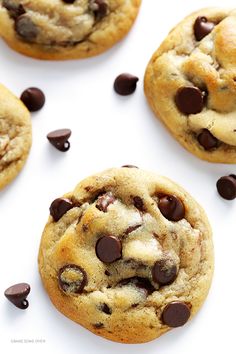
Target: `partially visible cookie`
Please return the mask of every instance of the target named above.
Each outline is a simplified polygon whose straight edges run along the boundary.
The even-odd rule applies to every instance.
[[[31,145],[31,121],[29,112],[21,101],[2,85],[0,85],[0,190],[8,184],[15,178],[22,168],[28,156]]]
[[[56,60],[84,58],[96,55],[105,51],[111,47],[125,36],[130,29],[137,15],[140,6],[141,0],[76,0],[72,1],[54,0],[40,0],[36,1],[20,0],[2,0],[0,3],[0,34],[3,38],[12,48],[21,53],[35,58],[51,60]]]
[[[236,163],[236,35],[236,10],[227,10],[215,8],[201,9],[186,18],[172,30],[151,59],[147,68],[145,76],[145,92],[149,103],[154,112],[165,124],[176,139],[188,150],[200,158],[211,162],[230,163]]]
[[[206,297],[211,283],[213,268],[213,249],[210,226],[203,210],[188,193],[169,179],[135,168],[126,167],[118,169],[110,169],[83,180],[72,192],[54,200],[50,207],[50,216],[42,237],[39,254],[39,269],[44,286],[52,302],[63,314],[96,334],[111,340],[126,343],[140,343],[152,340],[173,328],[182,326],[198,311]]]

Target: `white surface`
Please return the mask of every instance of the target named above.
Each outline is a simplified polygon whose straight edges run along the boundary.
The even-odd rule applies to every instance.
[[[231,353],[235,345],[235,294],[236,202],[226,202],[217,195],[215,187],[216,180],[221,176],[228,173],[236,173],[235,166],[210,164],[196,158],[182,148],[169,134],[159,121],[154,118],[146,103],[142,87],[142,80],[146,65],[152,54],[171,28],[188,13],[202,7],[220,5],[220,1],[200,0],[196,1],[177,0],[166,0],[162,2],[155,0],[144,0],[139,17],[133,29],[124,41],[108,52],[96,58],[80,61],[54,62],[46,62],[29,59],[12,51],[1,40],[0,45],[1,60],[0,71],[0,81],[18,95],[27,87],[32,86],[40,87],[45,92],[47,101],[43,110],[32,115],[33,131],[33,146],[26,166],[17,179],[0,194],[1,242],[0,273],[0,345],[1,353],[28,353],[87,354],[129,354],[131,350],[138,354],[188,354],[226,352]],[[41,233],[47,219],[49,205],[54,198],[72,189],[83,178],[93,173],[109,167],[117,167],[129,163],[163,174],[178,182],[197,199],[207,212],[212,225],[214,236],[216,263],[214,281],[207,301],[195,319],[182,328],[174,330],[154,341],[143,345],[127,345],[110,342],[94,335],[61,315],[51,304],[42,287],[37,269],[37,256]],[[21,281],[30,283],[32,288],[29,298],[30,306],[26,311],[18,310],[4,298],[3,293],[8,286]],[[112,89],[114,79],[120,72],[129,72],[141,77],[135,94],[126,98],[118,97]],[[65,127],[72,128],[71,149],[66,153],[59,152],[48,143],[45,136],[49,131]],[[34,343],[11,343],[15,340],[34,340]],[[235,1],[225,0],[224,6],[235,6]],[[44,343],[36,343],[36,339],[44,339]]]

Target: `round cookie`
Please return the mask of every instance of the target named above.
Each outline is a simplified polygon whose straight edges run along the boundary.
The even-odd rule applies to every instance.
[[[40,59],[57,60],[84,58],[96,55],[105,51],[111,47],[125,36],[130,29],[137,15],[140,6],[141,0],[76,0],[72,1],[54,0],[40,0],[36,1],[20,0],[4,0],[0,2],[0,34],[10,47],[23,54]]]
[[[0,190],[12,181],[20,171],[25,163],[28,156],[31,145],[31,121],[29,112],[21,101],[2,85],[0,85]]]
[[[236,46],[235,42],[236,30],[236,10],[226,10],[215,8],[207,8],[194,13],[186,18],[172,30],[151,59],[146,70],[144,87],[146,96],[150,105],[156,116],[162,120],[173,135],[185,148],[200,158],[210,162],[227,163],[236,163]]]
[[[172,328],[184,325],[199,309],[207,295],[211,282],[213,270],[213,249],[210,226],[203,210],[188,193],[167,178],[135,168],[126,167],[118,169],[110,169],[83,180],[72,192],[54,200],[50,207],[50,216],[42,237],[39,254],[39,269],[44,286],[51,300],[58,310],[68,317],[96,334],[111,340],[126,343],[138,343],[147,342],[158,337]]]

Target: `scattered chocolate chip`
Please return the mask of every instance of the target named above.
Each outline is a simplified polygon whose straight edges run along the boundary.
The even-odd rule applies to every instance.
[[[90,0],[90,4],[89,6],[90,8],[94,13],[96,17],[96,18],[100,19],[106,16],[108,11],[108,7],[107,3],[103,0]]]
[[[62,0],[64,3],[69,4],[73,4],[76,0]]]
[[[165,196],[159,199],[158,206],[161,212],[164,217],[171,221],[178,221],[184,218],[185,214],[185,209],[183,204],[181,200],[176,197],[172,195],[173,196]]]
[[[134,231],[143,225],[139,224],[136,224],[138,225],[131,226],[126,229],[125,234],[127,235]]]
[[[71,135],[71,130],[69,129],[60,129],[51,132],[47,134],[47,138],[52,145],[60,151],[64,152],[68,151],[70,147],[70,143],[68,140]]]
[[[20,16],[24,14],[25,12],[24,7],[20,4],[16,4],[14,1],[10,0],[4,0],[2,4],[2,6],[6,8],[8,11],[11,18],[15,19]]]
[[[198,16],[194,24],[194,34],[197,41],[200,41],[212,31],[215,25],[214,24],[214,23],[208,21],[206,17],[202,16]]]
[[[31,87],[27,89],[22,93],[20,98],[23,102],[30,112],[34,112],[39,110],[44,106],[45,102],[45,96],[43,92],[39,89],[34,87]]]
[[[96,208],[100,210],[100,211],[107,212],[108,207],[109,205],[114,203],[116,199],[112,193],[113,192],[108,192],[98,197],[98,200],[96,204]]]
[[[124,74],[120,74],[115,80],[114,85],[114,89],[116,92],[117,93],[124,96],[132,94],[136,90],[136,86],[139,79],[137,77],[127,73],[122,73]]]
[[[104,302],[101,306],[101,311],[109,315],[113,314],[112,313],[112,311],[109,306],[105,303]]]
[[[104,324],[100,322],[96,323],[92,326],[97,329],[104,328]]]
[[[128,165],[130,164],[121,166],[123,168],[137,168],[138,170],[138,167],[134,165]]]
[[[5,290],[4,294],[8,300],[20,309],[24,309],[28,308],[29,304],[27,300],[26,299],[28,295],[30,292],[30,285],[26,283],[20,283],[12,286]]]
[[[176,302],[169,303],[164,309],[162,315],[162,320],[164,323],[170,327],[179,327],[184,325],[188,320],[190,316],[190,309],[187,304],[183,302],[175,301]]]
[[[96,246],[96,254],[97,256],[102,262],[107,263],[111,263],[121,258],[121,254],[122,248],[121,242],[117,237],[113,236],[103,236],[97,241]]]
[[[53,218],[56,223],[67,211],[68,211],[73,208],[74,205],[73,204],[69,199],[65,198],[56,198],[52,203],[49,209],[50,210],[50,214]]]
[[[209,130],[205,129],[204,128],[200,134],[199,134],[197,139],[198,139],[199,144],[207,151],[212,149],[218,147],[219,143],[218,139],[213,136]]]
[[[23,39],[30,42],[36,38],[38,34],[38,29],[37,27],[28,16],[27,14],[24,14],[16,18],[15,23],[15,29],[18,35]]]
[[[133,197],[133,202],[135,207],[139,210],[143,212],[146,210],[144,206],[144,204],[142,198],[138,196],[134,196],[136,197]]]
[[[149,279],[144,278],[140,277],[131,277],[133,278],[129,278],[121,280],[119,283],[120,286],[129,285],[133,285],[139,289],[145,292],[146,297],[147,296],[151,294],[156,290],[150,282]]]
[[[82,292],[84,288],[87,284],[87,276],[85,271],[79,266],[72,264],[71,264],[63,266],[59,271],[58,276],[59,287],[65,292],[68,293],[74,293],[78,294]]]
[[[161,285],[167,285],[173,283],[173,282],[176,278],[177,274],[177,267],[173,264],[168,264],[168,261],[166,260],[160,260],[155,263],[152,269],[152,273],[153,281]]]
[[[229,176],[224,176],[219,179],[216,184],[218,192],[219,193],[221,197],[227,200],[232,200],[236,198],[236,179],[233,174]]]
[[[203,95],[203,93],[199,88],[195,87],[180,87],[177,92],[175,98],[176,105],[180,112],[187,115],[200,113],[203,109],[204,105],[205,93]]]

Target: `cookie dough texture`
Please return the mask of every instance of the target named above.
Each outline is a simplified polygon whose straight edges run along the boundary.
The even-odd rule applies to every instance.
[[[192,318],[199,309],[207,295],[210,286],[213,270],[213,250],[210,226],[203,210],[188,193],[167,178],[135,168],[120,168],[107,170],[86,179],[79,183],[73,192],[63,196],[74,204],[56,223],[50,215],[42,236],[39,254],[39,269],[44,286],[52,302],[60,312],[96,334],[111,340],[126,343],[138,343],[147,342],[156,338],[172,328],[163,323],[162,314],[165,307],[172,302],[180,301],[188,305]],[[185,215],[180,221],[174,222],[164,217],[158,207],[158,200],[164,195],[174,195],[182,201],[185,209]],[[105,263],[98,258],[104,256],[102,252],[96,253],[96,246],[101,237],[112,235],[120,240],[122,249],[122,257],[110,263]],[[170,285],[159,285],[153,281],[152,270],[155,262],[166,258],[170,264],[175,264],[177,271],[177,278]],[[64,275],[70,283],[61,285],[59,277],[68,265],[74,265],[82,270],[79,276],[83,281],[77,294],[73,293],[76,277],[75,271]],[[107,200],[100,200],[105,195]]]
[[[25,163],[31,146],[31,121],[29,112],[21,101],[2,85],[0,85],[0,189],[1,189],[11,182],[17,175],[20,171]]]
[[[216,8],[207,8],[194,13],[187,17],[173,29],[152,57],[148,65],[145,76],[145,92],[149,103],[156,116],[161,119],[176,139],[188,150],[200,158],[211,162],[230,163],[236,163],[236,41],[236,10],[227,10]],[[201,113],[185,115],[176,106],[176,93],[180,87],[198,87],[207,96],[203,99],[204,107]],[[203,24],[201,29],[204,33],[202,39],[197,40],[194,33],[194,23],[199,16],[206,17],[207,21],[214,24],[212,31],[206,31]],[[219,141],[213,149],[205,149],[198,141],[198,137],[205,128]],[[210,144],[211,136],[208,140],[208,145]]]
[[[12,48],[21,53],[35,58],[51,60],[58,60],[84,58],[96,55],[105,51],[111,47],[125,36],[130,29],[137,15],[140,6],[141,0],[105,0],[107,7],[106,14],[101,16],[96,14],[94,0],[77,0],[73,3],[66,3],[61,0],[40,0],[36,1],[24,0],[2,0],[0,3],[0,34],[3,38]],[[15,10],[9,10],[13,6],[15,6]]]

